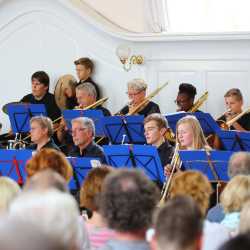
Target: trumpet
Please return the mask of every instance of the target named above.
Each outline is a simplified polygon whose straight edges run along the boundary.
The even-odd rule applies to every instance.
[[[170,165],[172,167],[170,175],[168,178],[166,176],[166,181],[164,183],[161,193],[161,198],[158,204],[159,207],[161,207],[164,203],[169,194],[169,191],[170,187],[175,171],[180,168],[181,164],[181,163],[178,152],[179,148],[179,143],[176,143],[176,145],[172,159]]]

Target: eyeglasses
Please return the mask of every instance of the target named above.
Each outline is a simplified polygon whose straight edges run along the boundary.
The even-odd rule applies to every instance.
[[[77,128],[73,130],[70,130],[70,134],[71,134],[84,131],[88,129],[89,128]]]
[[[129,96],[135,96],[141,93],[143,90],[141,90],[139,91],[134,93],[128,92],[125,93]]]
[[[183,100],[177,100],[177,99],[173,102],[178,105],[183,104],[185,104],[189,102],[189,99]]]

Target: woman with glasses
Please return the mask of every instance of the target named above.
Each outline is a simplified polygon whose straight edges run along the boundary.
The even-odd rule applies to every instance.
[[[146,102],[145,104],[141,106],[139,110],[137,112],[133,113],[133,110],[140,105],[144,100],[145,102],[147,85],[144,80],[140,79],[134,79],[130,81],[129,81],[127,85],[128,90],[127,92],[129,100],[129,104],[124,107],[123,107],[119,113],[122,115],[131,114],[131,111],[133,114],[137,114],[147,116],[150,114],[155,113],[160,113],[160,109],[158,105],[155,103],[151,101]]]

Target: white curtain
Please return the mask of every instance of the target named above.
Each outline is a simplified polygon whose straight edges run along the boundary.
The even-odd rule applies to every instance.
[[[158,33],[167,31],[168,27],[168,23],[167,4],[167,0],[145,0],[145,8],[147,23],[148,26],[150,31],[153,32]]]

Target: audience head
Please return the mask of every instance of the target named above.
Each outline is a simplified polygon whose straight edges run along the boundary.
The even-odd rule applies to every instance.
[[[76,96],[78,104],[81,108],[85,108],[92,104],[96,102],[96,99],[97,95],[96,90],[93,84],[88,82],[84,82],[76,87]]]
[[[55,239],[64,246],[67,246],[67,249],[80,249],[82,242],[82,231],[83,225],[80,224],[79,219],[79,214],[78,207],[76,202],[72,196],[66,193],[61,192],[54,190],[49,190],[46,192],[25,192],[13,201],[10,207],[9,214],[10,218],[19,220],[23,222],[32,223],[40,230],[46,235],[52,237],[50,238]]]
[[[144,99],[146,95],[146,93],[147,85],[143,79],[133,79],[127,83],[127,93],[129,98],[131,102],[131,104],[136,105],[140,104]]]
[[[37,71],[31,76],[32,86],[32,93],[36,100],[37,99],[41,99],[49,90],[49,84],[50,82],[49,77],[47,73],[43,71]]]
[[[212,187],[206,176],[204,176],[201,172],[195,171],[184,171],[186,172],[181,172],[175,175],[171,184],[170,189],[170,194],[171,198],[181,195],[186,195],[192,197],[199,207],[204,217],[206,214],[207,210],[209,206],[209,202],[210,196],[212,192]]]
[[[72,136],[74,144],[79,147],[84,147],[90,144],[95,136],[95,128],[93,120],[89,118],[85,117],[78,117],[80,118],[76,118],[71,121],[72,125]]]
[[[243,101],[243,97],[241,92],[240,89],[236,88],[231,88],[233,89],[228,90],[224,96],[225,100],[226,108],[232,113],[240,113],[242,109]]]
[[[201,248],[201,239],[203,228],[203,217],[201,212],[199,208],[195,202],[191,197],[185,196],[179,196],[170,200],[161,208],[156,217],[155,226],[155,236],[153,241],[156,245],[155,250],[196,250]]]
[[[250,238],[249,234],[241,234],[234,237],[232,238],[221,246],[218,250],[249,250],[250,248]]]
[[[209,145],[208,145],[202,129],[198,120],[195,116],[189,115],[187,115],[179,120],[177,123],[176,128],[176,133],[177,141],[180,145],[180,149],[191,149],[189,150],[196,149],[210,149]]]
[[[109,227],[119,232],[142,232],[148,228],[151,223],[152,214],[159,198],[159,194],[156,185],[145,176],[141,171],[120,169],[114,171],[107,176],[104,183],[101,196],[100,211],[103,216],[107,221]]]
[[[56,238],[51,237],[50,235],[46,235],[41,229],[28,221],[21,221],[17,219],[1,218],[0,225],[0,249],[9,250],[22,250],[26,249],[37,250],[71,250],[63,244]]]
[[[62,192],[69,192],[67,183],[65,179],[60,174],[56,172],[51,169],[44,169],[46,170],[42,170],[31,177],[25,184],[23,190],[26,191],[46,191],[49,189],[55,189]]]
[[[179,111],[189,111],[189,109],[191,109],[193,105],[195,96],[197,92],[196,93],[196,88],[191,84],[187,83],[183,83],[179,85],[179,91],[176,99],[176,103],[179,108]]]
[[[90,77],[94,69],[94,64],[92,60],[86,57],[82,58],[77,59],[79,60],[74,61],[74,63],[76,67],[76,72],[78,77],[80,81],[83,80],[83,81]]]
[[[164,136],[168,127],[168,123],[166,118],[162,115],[158,113],[155,113],[148,116],[144,119],[144,132],[146,139],[147,143],[152,145],[156,145],[163,141],[164,140]]]
[[[228,175],[231,179],[232,178],[237,175],[250,175],[250,153],[248,152],[235,152],[230,158],[228,168]]]
[[[17,183],[8,177],[5,177],[1,176],[0,179],[0,213],[5,212],[8,210],[10,204],[14,198],[18,196],[21,191],[21,190]]]
[[[51,169],[53,170],[62,176],[67,182],[71,179],[72,175],[72,168],[70,164],[62,153],[56,150],[47,148],[43,148],[45,149],[42,149],[38,152],[27,162],[26,167],[28,178],[30,178],[37,173],[46,169]]]
[[[36,117],[32,117],[30,121],[30,127],[31,141],[35,143],[36,144],[38,144],[44,141],[45,140],[47,140],[52,137],[53,133],[53,124],[50,118],[49,117],[41,116],[34,116]]]
[[[80,206],[88,209],[92,211],[98,211],[99,209],[99,204],[98,200],[102,191],[102,187],[104,180],[109,173],[111,172],[111,167],[107,167],[103,166],[105,167],[100,167],[94,168],[90,171],[89,172],[84,181],[80,191]]]
[[[223,206],[225,213],[238,212],[240,212],[245,202],[249,200],[250,198],[250,176],[237,175],[230,180],[221,194],[220,198],[222,206]]]

